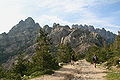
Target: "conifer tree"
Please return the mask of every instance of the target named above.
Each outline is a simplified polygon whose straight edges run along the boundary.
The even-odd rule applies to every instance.
[[[67,43],[66,45],[64,44],[60,44],[58,50],[57,54],[57,58],[58,62],[62,62],[66,63],[71,61],[71,55],[74,54],[75,54],[75,53],[71,47],[70,44]]]
[[[2,65],[0,65],[0,79],[5,77],[6,76],[6,72]]]
[[[86,55],[86,59],[87,61],[92,62],[92,58],[93,54],[96,54],[98,56],[99,60],[99,62],[107,62],[107,65],[111,66],[114,65],[119,65],[120,67],[119,63],[120,61],[120,32],[118,32],[119,35],[116,36],[114,43],[109,44],[109,46],[104,43],[105,44],[101,47],[96,48],[93,46],[92,48],[87,51]]]
[[[55,61],[51,54],[50,48],[51,42],[50,43],[51,39],[49,38],[48,37],[46,32],[45,34],[42,30],[42,27],[40,30],[40,35],[37,40],[38,45],[36,49],[36,56],[33,57],[33,61],[35,66],[35,70],[37,71],[40,70],[44,71],[43,70],[53,69],[56,65]]]
[[[99,48],[96,46],[94,45],[87,51],[86,56],[86,60],[92,63],[93,63],[93,59],[92,61],[93,58],[93,55],[96,54],[97,55],[99,51]]]
[[[17,64],[13,66],[13,71],[14,73],[19,75],[19,73],[22,77],[25,73],[26,69],[25,60],[22,58],[24,57],[22,53],[23,52],[19,52],[18,60]]]

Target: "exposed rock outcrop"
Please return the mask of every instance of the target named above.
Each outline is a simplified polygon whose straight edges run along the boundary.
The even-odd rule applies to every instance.
[[[106,39],[107,43],[110,44],[110,43],[114,42],[116,35],[116,34],[111,33],[113,32],[107,31],[103,28],[102,29],[96,28],[96,30],[93,26],[89,25],[81,25],[75,24],[77,25],[72,25],[72,28],[76,28],[87,29],[91,32],[93,32],[97,33],[102,36],[102,37]]]
[[[4,62],[5,61],[11,56],[13,56],[17,54],[19,50],[20,51],[23,51],[34,44],[36,41],[37,36],[39,32],[40,27],[38,23],[35,23],[33,19],[30,17],[29,17],[24,21],[22,20],[10,30],[7,34],[3,33],[2,36],[2,38],[0,40],[0,62]]]
[[[90,45],[94,45],[93,44],[98,46],[102,46],[102,42],[104,42],[104,40],[99,34],[92,32],[89,31],[85,29],[86,30],[82,29],[73,29],[73,30],[69,35],[64,38],[64,40],[62,40],[62,43],[67,44],[65,43],[70,43],[73,49],[77,52],[85,51],[86,50],[90,47],[92,46]]]
[[[55,25],[55,24],[54,22],[53,28],[50,34],[49,35],[52,39],[54,42],[52,42],[56,45],[59,45],[61,43],[61,39],[66,37],[70,32],[69,29],[70,29],[69,26],[68,26]]]

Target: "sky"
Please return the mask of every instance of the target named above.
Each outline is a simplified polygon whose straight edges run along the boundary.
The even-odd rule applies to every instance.
[[[71,26],[73,24],[83,24],[92,25],[96,27],[94,28],[105,28],[105,29],[117,34],[118,30],[120,30],[120,0],[0,0],[0,34],[4,32],[8,33],[10,29],[14,26],[20,22],[18,21],[24,20],[29,17],[32,17],[35,21],[35,22],[39,23],[41,27],[45,25],[53,26],[53,23],[58,23],[62,25],[67,25]]]

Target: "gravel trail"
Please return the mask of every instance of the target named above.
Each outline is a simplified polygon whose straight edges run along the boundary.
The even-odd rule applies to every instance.
[[[106,69],[102,68],[104,67],[98,66],[95,68],[94,69],[94,65],[89,63],[85,60],[80,60],[74,63],[76,64],[74,66],[69,64],[65,65],[60,69],[56,71],[55,72],[54,74],[50,75],[46,75],[39,77],[41,78],[35,78],[30,80],[107,80],[103,77],[106,76]]]

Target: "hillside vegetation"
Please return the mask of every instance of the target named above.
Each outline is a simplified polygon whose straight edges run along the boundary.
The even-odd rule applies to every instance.
[[[0,71],[1,69],[0,74],[0,78],[4,80],[22,80],[22,79],[24,75],[29,76],[30,76],[30,78],[36,77],[41,75],[48,74],[52,74],[54,69],[59,69],[58,62],[70,62],[70,57],[74,52],[70,46],[69,45],[65,45],[61,44],[58,48],[58,52],[57,50],[56,53],[52,53],[51,51],[52,43],[50,38],[46,36],[48,35],[41,30],[43,29],[40,29],[40,35],[37,40],[36,54],[35,54],[30,61],[28,58],[24,58],[24,56],[22,52],[19,52],[19,55],[16,63],[13,64],[11,69],[7,71],[1,66]]]
[[[47,36],[47,33],[44,33],[41,28],[40,30],[40,34],[38,38],[37,37],[37,42],[36,53],[32,58],[31,60],[28,60],[30,59],[22,57],[24,56],[22,52],[19,52],[19,55],[17,61],[12,67],[9,71],[6,71],[1,65],[0,70],[0,78],[4,80],[22,80],[22,78],[32,78],[43,75],[47,74],[51,74],[55,72],[52,70],[59,69],[58,63],[61,62],[67,63],[70,62],[70,56],[73,54],[75,54],[76,57],[74,58],[79,59],[78,56],[73,50],[70,46],[69,44],[65,45],[64,44],[60,44],[56,52],[57,53],[52,53],[52,47],[53,47],[51,39]],[[92,64],[92,57],[95,53],[97,55],[99,59],[99,63],[103,62],[102,63],[107,61],[106,65],[109,66],[116,65],[120,66],[119,62],[120,62],[119,50],[120,48],[119,43],[120,45],[120,36],[119,34],[116,38],[115,42],[107,46],[105,42],[103,47],[94,46],[90,49],[87,52],[85,57],[87,61],[91,62]],[[79,57],[83,57],[82,55],[80,56],[79,54]]]
[[[98,59],[99,63],[107,62],[106,63],[105,65],[108,66],[116,66],[116,65],[120,67],[120,35],[116,36],[114,43],[112,43],[109,45],[105,44],[107,43],[105,41],[103,47],[94,46],[90,49],[87,51],[86,56],[86,60],[92,63],[93,63],[92,57],[95,53],[97,55],[99,60]]]

